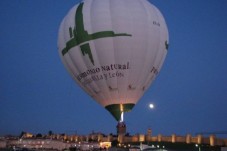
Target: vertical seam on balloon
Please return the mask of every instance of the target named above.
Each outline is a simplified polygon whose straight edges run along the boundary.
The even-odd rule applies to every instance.
[[[65,67],[66,67],[73,79],[77,79],[74,77],[76,77],[74,73],[72,71],[74,70],[72,70],[70,65],[69,67],[69,64],[65,58],[64,60],[64,56],[61,56],[62,61]],[[64,37],[63,35],[63,38],[65,44],[66,38],[65,39],[65,34],[64,30],[62,31],[60,32],[63,32]],[[62,23],[63,24],[65,24],[65,17]],[[61,25],[61,31],[62,30],[62,28],[65,26]],[[61,55],[61,51],[59,51],[60,56]],[[68,93],[67,90],[66,92]],[[70,98],[70,93],[69,96]],[[60,48],[59,50],[61,50]]]
[[[149,74],[148,74],[141,83],[142,83],[141,88],[140,88],[142,92],[145,88],[144,89],[145,85],[144,87],[145,83],[146,85],[147,79],[149,79]],[[148,14],[149,14],[147,8],[144,4],[143,2],[145,1],[141,1],[141,2],[143,6],[146,11],[147,16],[151,18]],[[146,56],[148,56],[148,52],[151,51],[149,46],[147,42]],[[145,20],[149,23],[148,19]],[[146,36],[149,37],[149,36],[150,35]],[[142,95],[144,93],[143,91]],[[148,33],[147,31],[146,33]],[[147,60],[146,61],[147,63]]]
[[[154,61],[154,65],[157,65],[157,69],[156,67],[157,70],[160,62],[160,60],[157,64],[156,62],[158,61],[157,55],[158,57],[159,52],[160,53],[162,54],[162,50],[160,50],[161,46],[161,41],[162,43],[161,39],[161,35],[162,37],[161,32],[161,25],[159,28],[159,41],[158,50]],[[156,8],[155,6],[155,11],[159,24],[160,22],[160,17],[159,12]],[[155,77],[157,76],[156,74]],[[159,71],[158,72],[159,74]]]
[[[124,100],[124,103],[126,104],[128,102],[128,98],[130,97],[128,95],[125,95],[125,100]],[[126,85],[128,85],[129,82],[128,81],[129,78],[127,78],[127,82]],[[127,73],[126,74],[128,75],[129,71],[128,70],[126,70]],[[125,3],[128,3],[124,1],[124,5],[125,5]],[[126,87],[126,91],[128,91]],[[126,7],[127,8],[127,7]],[[127,10],[127,9],[126,10]],[[127,94],[127,93],[126,94]]]
[[[146,13],[146,17],[147,15],[146,19],[147,25],[146,26],[147,28],[146,29],[148,30],[148,27],[147,27],[149,23],[148,17],[149,17],[148,13],[149,15],[147,8],[144,3],[146,1],[140,1],[140,2],[144,9]],[[146,53],[145,58],[143,71],[146,71],[146,67],[145,66],[148,60],[147,59],[148,53],[149,55],[150,48],[147,46],[149,45],[147,41],[146,46]],[[147,78],[140,78],[145,80],[141,80],[142,85],[141,86],[140,90],[142,91],[143,87],[144,87],[144,83],[145,83]],[[149,36],[147,33],[149,33],[147,30],[146,34],[147,40]],[[139,99],[143,93],[144,92],[140,93],[141,95],[140,94]],[[148,76],[144,76],[147,77],[149,77],[149,73]],[[141,72],[144,73],[146,72]]]
[[[124,102],[125,104],[130,103],[129,100],[130,100],[129,97],[128,93],[125,94],[125,98]],[[124,1],[124,7],[127,8],[127,4],[130,4],[126,1]],[[127,81],[126,86],[129,85],[129,78],[127,78]],[[126,70],[127,74],[126,72],[127,77],[129,74],[129,70]],[[127,14],[130,14],[130,18],[132,14],[130,13],[128,13],[128,9],[125,10],[127,10]],[[128,91],[128,87],[126,87],[126,91]],[[126,20],[126,22],[127,22],[127,21]],[[130,52],[130,54],[131,54],[131,53]],[[129,58],[130,58],[130,57],[129,56]]]
[[[134,14],[130,12],[132,11],[131,10],[133,10],[133,8],[132,6],[130,10],[129,13],[130,19],[130,23],[131,27],[130,25],[131,31],[133,31],[133,23],[134,19],[133,18]],[[133,74],[129,74],[132,72],[132,68],[131,67],[128,71],[127,69],[127,73],[130,77],[128,77],[127,81],[127,85],[130,85],[130,83],[134,83],[134,79],[132,82],[131,79],[132,79],[131,76],[133,76]],[[128,103],[132,102],[132,99],[134,102],[135,98],[136,97],[133,97],[130,95],[131,96],[127,96]],[[131,61],[133,57],[133,53],[130,53],[129,61]],[[130,1],[127,3],[130,3],[131,0],[127,0]],[[127,87],[127,91],[130,91],[128,89]],[[132,50],[134,49],[129,49]],[[131,46],[132,48],[132,45]],[[135,105],[135,102],[134,103]]]
[[[64,59],[64,57],[68,57],[67,56],[63,56],[63,61],[64,60],[66,64],[68,64],[67,68],[71,71],[72,74],[74,79],[76,79],[76,75],[74,74],[73,70],[70,66],[69,64],[71,64],[66,60],[68,59]],[[64,22],[64,26],[62,27],[68,28],[66,25],[67,20],[66,22],[67,19],[68,21],[68,17],[67,15],[64,19],[63,24]],[[66,35],[69,35],[67,34],[69,33],[66,34],[64,31],[65,31],[69,31],[67,30],[62,29],[64,30],[63,32],[64,34],[64,41],[67,42],[66,38],[67,40]],[[70,54],[68,54],[68,56],[71,62],[74,64],[72,65],[75,65],[71,58]]]
[[[139,6],[144,8],[142,9],[144,14],[148,15],[147,14],[146,7],[144,5],[142,1],[138,1],[138,3],[141,5]],[[135,82],[136,86],[137,84],[137,89],[138,89],[139,86],[138,85],[140,82],[141,81],[142,83],[141,79],[142,79],[140,75]],[[140,73],[144,73],[143,72],[141,72],[145,70],[144,66],[146,61],[143,61],[142,65],[143,64],[141,67],[143,68],[140,69]],[[137,91],[136,96],[138,98],[137,101],[138,103],[138,99],[142,96],[142,93],[138,91]],[[147,47],[145,47],[146,51],[145,49],[147,55],[148,51]],[[148,37],[147,31],[145,36],[144,34],[144,36]],[[147,45],[148,45],[148,42],[144,43]]]
[[[101,100],[97,99],[98,103],[102,105],[100,106],[106,106],[104,105],[103,105],[102,101],[104,101],[108,100],[107,98],[111,98],[109,94],[107,94],[104,95],[102,91],[99,95],[101,98]],[[97,54],[97,49],[95,48],[97,48],[96,44],[97,45],[95,41],[92,41],[92,42],[94,45],[95,49],[94,53],[95,53],[98,59],[96,61],[96,65],[99,64],[100,66],[99,58],[100,60],[98,53]],[[89,8],[94,8],[92,9],[90,9],[90,20],[92,20],[93,16],[92,18],[93,15],[92,10],[96,7],[93,7],[93,4],[94,6],[96,0],[92,0],[91,5],[91,7]],[[93,30],[94,28],[91,23],[91,30],[93,34]],[[106,82],[105,80],[101,80],[103,81],[98,81],[104,83],[107,85]],[[99,85],[97,83],[96,86],[100,89]],[[102,70],[100,71],[102,74],[103,76],[103,72]],[[106,97],[105,95],[106,95],[108,96]],[[104,104],[106,104],[105,102]],[[107,86],[106,87],[108,88]]]
[[[165,48],[160,50],[162,52],[161,55],[162,58],[161,59],[157,65],[157,69],[159,72],[164,62],[167,52],[166,45]],[[167,28],[167,27],[165,23],[165,20],[161,18],[163,18],[161,12],[157,15],[159,16],[158,20],[159,18],[159,24],[161,20],[163,24],[161,24],[165,30]],[[165,41],[161,41],[161,40],[165,38],[163,37],[161,37],[163,35],[164,36],[166,36],[161,33],[160,35],[160,44],[161,48],[163,47],[161,46],[165,44],[161,42],[163,42]],[[156,9],[156,11],[160,11],[158,10]],[[166,28],[164,27],[165,25],[166,27]]]
[[[119,89],[119,85],[120,81],[117,77],[116,79],[117,83],[117,89],[118,87],[117,92],[117,98],[121,97],[120,96],[120,92],[121,93]],[[117,54],[114,50],[114,56],[116,62],[117,59]],[[118,100],[118,101],[120,105],[122,101]],[[112,17],[111,15],[111,20],[114,24],[114,20],[113,22]],[[115,41],[117,40],[113,40],[114,45],[115,43]],[[114,5],[113,7],[115,7]],[[112,0],[110,0],[110,1],[111,1]],[[114,49],[115,51],[115,48]]]
[[[128,74],[129,76],[127,80],[127,85],[129,85],[133,83],[135,83],[135,79],[133,77],[134,73],[133,75],[133,70],[131,67],[128,71]],[[132,31],[133,31],[134,27],[134,19],[135,21],[134,17],[133,8],[131,7],[130,11],[129,15],[130,13],[130,22],[132,23],[130,23]],[[132,49],[130,49],[131,51],[129,59],[129,61],[132,61],[134,57],[133,51],[134,49],[131,44]],[[135,99],[134,95],[130,96],[131,99],[130,100],[135,100],[134,97]],[[128,89],[127,87],[127,91],[131,91]],[[126,2],[131,1],[132,0],[130,0],[129,0]],[[133,42],[134,42],[133,38],[132,41]],[[130,2],[128,3],[131,4]],[[132,74],[130,74],[131,72]],[[131,102],[133,101],[129,101]]]
[[[92,87],[91,84],[92,83],[86,84],[88,85],[83,85],[81,82],[80,85],[82,85],[84,89],[84,90],[90,92],[88,94],[92,97],[94,97],[95,92],[93,91],[91,87]],[[85,57],[82,57],[83,63],[86,68],[88,67],[85,61]],[[79,47],[84,44],[81,44],[76,47]],[[81,73],[84,71],[81,71],[77,73]],[[75,28],[77,26],[75,22]],[[81,51],[81,48],[78,49]],[[77,66],[77,64],[74,65]],[[89,74],[88,77],[90,76]]]
[[[93,98],[94,96],[93,95],[97,94],[98,91],[95,91],[96,87],[97,87],[93,81],[92,82],[87,84],[86,86],[82,84],[81,85],[86,88],[86,92],[87,90],[91,92]],[[83,64],[86,68],[87,70],[89,66],[88,67],[88,63],[87,65],[85,58],[86,60],[86,57],[82,57],[83,63]],[[84,6],[83,7],[82,12],[83,16],[83,20],[85,24],[85,20],[83,12],[84,12]],[[77,46],[80,47],[79,49],[81,50],[81,46],[87,43],[83,43]],[[88,79],[91,78],[91,75],[88,75]],[[85,5],[88,4],[84,2],[84,5]],[[91,41],[87,42],[88,43]],[[82,73],[81,71],[80,73]],[[76,24],[75,25],[76,27]]]
[[[126,97],[126,101],[124,102],[128,103],[133,102],[129,100],[131,100],[130,97],[132,96],[127,95]],[[132,24],[131,21],[132,23],[132,18],[133,14],[128,11],[127,13],[129,14],[130,18],[130,19],[129,22],[130,20],[130,25]],[[129,69],[125,72],[127,72],[127,76],[129,76],[130,76],[130,69]],[[128,77],[127,80],[127,85],[131,84],[129,82],[130,78]],[[132,53],[130,53],[129,60],[130,61],[132,57]],[[129,91],[127,87],[126,90],[127,91]],[[129,27],[133,28],[131,26]],[[126,1],[125,3],[127,3]],[[130,1],[131,0],[129,0],[129,1]],[[129,2],[129,4],[130,4],[130,3]],[[126,6],[126,8],[127,8],[127,7]],[[131,50],[131,49],[130,48],[130,50]]]
[[[79,83],[77,79],[76,80],[76,76],[73,71],[75,70],[73,68],[78,71],[78,69],[72,58],[70,54],[70,51],[67,55],[66,53],[66,56],[62,56],[62,60],[63,60],[65,64],[67,64],[66,68],[70,71],[70,75],[71,75],[73,79]],[[63,22],[64,26],[63,25],[62,29],[63,27],[68,28],[68,26],[65,26],[68,19],[68,15],[64,18]],[[67,34],[68,36],[68,33],[66,34],[64,31],[69,31],[64,29],[63,30],[63,31],[62,31],[64,35],[65,36],[63,36],[65,43],[67,38],[66,37]],[[69,61],[66,61],[68,60],[64,58],[67,57],[69,58]],[[85,88],[80,84],[83,89]],[[68,62],[70,61],[71,63]],[[72,11],[71,9],[70,11]],[[73,65],[70,65],[71,64]]]
[[[112,12],[111,6],[114,4],[110,2],[114,2],[110,0],[109,0],[108,4],[109,3],[110,17],[111,25],[113,30],[113,23],[112,25],[113,21]],[[112,40],[113,48],[114,52],[113,50],[114,56],[114,65],[116,62],[116,60],[117,56],[116,58],[115,46],[114,48],[115,44],[115,41],[113,37]],[[118,83],[118,78],[116,78],[116,82],[115,80],[117,87],[117,95],[116,93],[117,97],[115,98],[119,98],[119,94]],[[111,99],[113,102],[112,98]]]
[[[152,64],[153,64],[153,68],[154,68],[156,60],[157,60],[157,56],[159,52],[160,44],[156,47],[158,48],[157,49],[154,55],[154,60]],[[152,73],[150,78],[150,82],[148,83],[146,87],[148,87],[156,77],[155,73]],[[159,19],[158,13],[156,7],[152,5],[153,10],[155,15],[157,19],[158,21]],[[159,39],[159,41],[158,39],[159,43],[160,43],[160,27],[158,30],[159,35],[158,33]],[[152,70],[151,68],[150,70]]]
[[[93,27],[91,22],[92,20],[92,12],[93,12],[91,8],[95,8],[92,6],[95,4],[95,0],[92,0],[90,3],[89,11],[90,15],[90,18],[88,19],[90,19],[91,33],[93,33]],[[95,48],[95,50],[93,50],[93,53],[95,53],[97,58],[98,58],[97,52],[96,49],[96,45],[94,41],[90,41],[91,44],[92,42]],[[98,84],[96,84],[93,80],[92,82],[100,91],[100,88]],[[98,103],[102,106],[103,106],[101,102],[102,99],[100,100],[101,99],[96,99]],[[97,59],[95,63],[97,67],[97,64],[100,65],[100,63],[98,59]],[[104,97],[103,96],[102,91],[100,94],[99,92],[99,96],[102,98],[106,98]]]
[[[72,55],[70,54],[74,52],[73,51],[69,51],[68,54],[65,55],[68,55],[69,58],[73,65],[73,66],[75,69],[77,73],[81,73],[81,71],[80,71],[78,66],[75,62],[73,58],[72,60]],[[77,82],[82,88],[83,89],[91,93],[88,94],[92,96],[93,93],[89,87],[85,86],[79,81],[77,79],[74,73],[74,72],[72,72],[74,76],[73,79],[74,77],[75,81],[77,81]],[[79,3],[76,8],[73,10],[75,10],[73,14],[74,15],[73,19],[74,17],[74,29],[76,26],[75,21],[75,17],[76,11],[79,5]],[[65,17],[67,18],[70,17],[69,14]],[[67,25],[66,27],[68,28]],[[67,31],[69,30],[64,30]],[[71,49],[73,49],[72,47]],[[73,69],[71,70],[73,71]]]

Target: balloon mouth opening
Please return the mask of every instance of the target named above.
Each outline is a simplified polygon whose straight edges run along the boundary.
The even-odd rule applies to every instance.
[[[132,103],[127,103],[129,104],[112,104],[105,107],[111,114],[116,120],[116,121],[121,122],[123,122],[123,118],[124,112],[128,112],[132,110],[132,108],[136,105]]]

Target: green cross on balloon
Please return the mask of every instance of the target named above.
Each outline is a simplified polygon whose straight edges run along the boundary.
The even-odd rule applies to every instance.
[[[108,37],[125,36],[132,36],[132,35],[124,33],[119,33],[117,34],[112,31],[102,31],[91,34],[90,34],[84,29],[83,12],[82,14],[83,4],[85,3],[80,3],[76,11],[75,18],[75,26],[73,30],[70,26],[69,30],[70,36],[71,39],[66,43],[66,47],[62,50],[62,54],[63,56],[72,48],[76,46],[80,45],[80,46],[82,54],[83,54],[84,57],[87,54],[92,64],[94,65],[94,61],[89,43],[90,40],[94,40],[96,39]],[[86,42],[88,43],[86,43],[81,45],[79,44]]]

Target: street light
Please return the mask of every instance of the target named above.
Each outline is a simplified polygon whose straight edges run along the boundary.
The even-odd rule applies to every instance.
[[[195,145],[198,149],[199,147],[199,151],[201,151],[200,145],[196,144]]]

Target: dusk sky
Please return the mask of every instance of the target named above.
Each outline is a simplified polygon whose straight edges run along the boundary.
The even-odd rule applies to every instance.
[[[47,134],[50,129],[53,133],[80,134],[87,134],[93,131],[107,134],[112,133],[116,134],[116,127],[117,123],[110,113],[103,108],[82,90],[73,80],[67,72],[60,59],[57,48],[58,31],[60,23],[64,17],[72,7],[80,1],[74,0],[0,0],[0,113],[0,135],[12,134],[17,135],[24,131],[36,134],[39,133]],[[227,131],[227,8],[227,0],[150,0],[162,13],[165,18],[168,27],[170,40],[170,45],[166,59],[160,73],[154,82],[131,112],[125,114],[125,121],[127,125],[127,131],[131,134],[142,133],[146,133],[147,129],[151,128],[154,135],[160,134],[167,135],[175,134],[180,135],[193,134],[204,132]],[[154,103],[155,108],[152,110],[148,108],[149,103]]]

